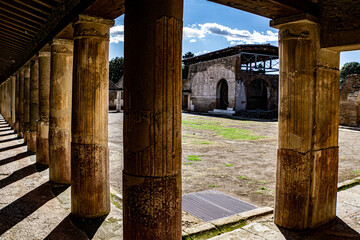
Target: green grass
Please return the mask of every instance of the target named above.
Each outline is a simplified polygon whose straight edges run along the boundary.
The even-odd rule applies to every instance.
[[[355,170],[351,172],[355,175],[355,176],[359,174],[360,172],[360,170]]]
[[[201,160],[198,155],[188,155],[187,159],[190,161],[201,161]]]
[[[119,204],[114,198],[114,194],[110,193],[110,198],[111,202],[116,208],[121,209],[122,209],[122,205]]]
[[[266,184],[267,182],[268,181],[260,180],[261,181],[257,181],[262,184]]]
[[[209,187],[221,187],[218,185],[209,185]]]
[[[234,165],[232,164],[224,164],[224,166],[228,167],[232,167]]]
[[[192,165],[194,163],[192,162],[185,162],[184,165]]]
[[[215,132],[216,134],[221,136],[225,138],[225,139],[236,140],[257,140],[264,137],[260,136],[257,136],[252,134],[250,130],[241,129],[224,126],[222,126],[219,122],[211,121],[200,121],[202,122],[184,120],[182,123],[184,126],[189,127],[196,129],[207,130],[211,130]]]
[[[244,180],[251,180],[251,178],[248,178],[244,176],[238,176],[237,178]]]

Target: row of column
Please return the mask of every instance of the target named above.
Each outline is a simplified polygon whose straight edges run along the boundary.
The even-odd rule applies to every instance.
[[[181,53],[183,0],[125,1],[125,29],[124,126],[124,168],[123,172],[124,220],[124,239],[181,239]],[[19,136],[30,129],[27,140],[32,141],[31,133],[35,129],[31,119],[38,114],[25,106],[29,101],[36,106],[36,77],[38,78],[39,114],[36,131],[36,151],[38,162],[47,163],[50,159],[50,179],[55,182],[72,184],[72,214],[81,217],[95,217],[104,215],[110,211],[109,194],[109,168],[107,139],[108,95],[108,48],[109,28],[114,22],[81,15],[74,26],[74,42],[63,40],[54,40],[51,44],[51,52],[40,52],[37,59],[39,72],[37,76],[26,66],[16,74],[16,119]],[[279,96],[279,133],[276,182],[275,223],[286,228],[301,229],[314,228],[335,218],[338,151],[338,137],[339,53],[331,50],[320,49],[320,24],[306,20],[279,24],[280,85]],[[33,86],[34,95],[24,89],[29,86]],[[36,59],[32,66],[36,70]]]
[[[51,182],[58,184],[71,184],[72,214],[77,217],[86,218],[93,218],[103,216],[109,213],[110,209],[109,165],[108,142],[108,69],[109,47],[109,30],[115,21],[82,15],[80,15],[73,24],[74,30],[73,40],[63,39],[53,39],[47,46],[0,86],[0,111],[20,137],[23,137],[29,152],[36,152],[36,162],[40,164],[49,165],[49,178]]]

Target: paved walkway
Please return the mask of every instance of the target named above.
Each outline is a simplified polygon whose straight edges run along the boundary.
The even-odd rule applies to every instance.
[[[49,182],[48,175],[48,168],[35,164],[35,156],[28,153],[27,148],[22,139],[18,139],[14,132],[0,115],[0,240],[35,240],[39,239],[70,240],[96,239],[117,240],[122,239],[122,213],[121,206],[112,204],[111,213],[104,219],[98,219],[90,221],[84,221],[73,218],[70,214],[70,186],[58,186]]]

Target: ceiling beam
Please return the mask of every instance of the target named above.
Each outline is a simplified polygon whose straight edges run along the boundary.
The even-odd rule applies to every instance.
[[[13,1],[10,4],[8,1],[0,0],[0,3],[7,6],[7,8],[11,8],[15,9],[13,11],[17,10],[18,11],[29,15],[35,18],[39,19],[43,21],[46,21],[49,14],[44,14],[35,11],[30,8],[24,6]]]
[[[15,31],[11,29],[7,28],[4,27],[0,25],[0,29],[3,33],[7,33],[10,36],[14,36],[12,35],[18,36],[25,39],[31,40],[32,38],[33,37],[29,35],[24,32],[19,30],[15,30]]]
[[[49,15],[51,14],[52,9],[50,8],[45,7],[34,2],[35,1],[25,0],[12,0],[14,1],[21,5],[25,6],[36,11],[48,16]]]
[[[45,22],[42,20],[43,21],[35,19],[30,16],[25,14],[21,12],[16,10],[12,10],[5,6],[0,3],[0,9],[4,11],[12,14],[17,16],[18,17],[23,20],[26,20],[32,22],[36,24],[39,24],[41,25]]]
[[[12,29],[15,30],[23,31],[25,34],[30,33],[32,33],[32,35],[35,35],[36,33],[37,32],[27,27],[24,27],[16,23],[0,18],[0,22],[2,25]]]

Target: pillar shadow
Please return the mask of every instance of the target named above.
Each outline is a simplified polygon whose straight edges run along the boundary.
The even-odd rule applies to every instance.
[[[40,186],[13,202],[9,205],[0,210],[0,235],[4,233],[11,228],[23,220],[30,215],[47,202],[55,197],[62,192],[65,191],[68,186],[64,187],[64,186],[60,187],[60,188],[54,185],[49,182],[46,182]]]
[[[0,124],[0,128],[7,128],[12,127],[10,125],[6,124]]]
[[[13,140],[18,140],[17,136],[16,138],[12,138],[3,140],[0,140],[0,144],[6,142],[15,141]]]
[[[23,147],[28,145],[24,143],[22,143],[20,144],[14,145],[2,148],[0,148],[0,152],[2,152],[18,148]]]
[[[9,128],[11,129],[0,129],[0,132],[11,131],[13,131],[13,129]]]
[[[34,155],[34,153],[28,152],[24,152],[19,154],[18,154],[14,156],[4,159],[0,160],[0,166],[5,165],[12,162],[22,159],[29,156]]]
[[[41,172],[48,168],[47,166],[43,165],[36,164],[32,164],[32,165],[27,166],[12,173],[12,174],[5,178],[1,180],[0,181],[0,189],[4,188],[4,187],[22,179],[32,174],[37,172]]]
[[[106,217],[104,217],[93,219],[82,219],[76,218],[70,214],[44,239],[47,240],[69,239],[84,240],[92,239],[101,225],[105,220]]]
[[[336,219],[330,223],[319,228],[311,230],[301,231],[296,231],[283,228],[278,226],[278,228],[287,240],[311,240],[315,239],[332,240],[344,240],[348,239],[355,240],[353,239],[360,240],[360,233],[353,229],[340,219],[341,218],[336,217]]]
[[[8,133],[0,135],[0,137],[1,137],[17,134],[14,132],[10,133]]]

